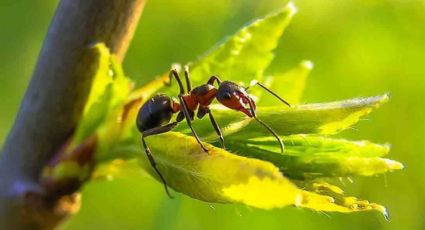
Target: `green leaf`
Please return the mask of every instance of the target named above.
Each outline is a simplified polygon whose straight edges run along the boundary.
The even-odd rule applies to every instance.
[[[313,68],[313,62],[306,60],[300,63],[295,67],[286,72],[282,73],[276,73],[268,77],[266,81],[266,85],[273,91],[291,104],[294,105],[299,103],[303,94],[307,78],[310,72]],[[262,98],[258,102],[261,106],[268,105],[276,105],[276,99],[272,96],[267,94],[263,95],[267,98]]]
[[[390,99],[386,93],[385,95],[366,98],[359,98],[327,103],[308,104],[297,106],[291,109],[286,109],[283,107],[259,107],[257,113],[259,118],[268,124],[280,135],[303,134],[313,133],[330,135],[335,134],[350,127],[358,122],[360,118],[367,115],[375,109]],[[271,135],[266,129],[250,118],[250,125],[226,136],[239,136],[245,138],[254,137],[264,135]]]
[[[162,135],[152,136],[147,138],[147,143],[151,150],[160,171],[164,176],[170,187],[194,198],[210,202],[218,202],[222,203],[235,202],[240,202],[254,207],[266,209],[294,204],[296,198],[299,193],[298,189],[281,174],[277,168],[270,163],[263,161],[243,157],[232,154],[224,150],[207,144],[208,153],[204,152],[194,138],[175,132],[170,132]],[[158,179],[158,175],[153,170],[145,155],[141,158],[143,167],[153,176]],[[136,145],[134,149],[139,154],[144,154],[140,145]],[[135,136],[136,142],[140,142],[138,133],[136,131]],[[264,188],[260,190],[257,188]]]
[[[105,117],[108,112],[109,102],[112,97],[110,90],[110,85],[113,79],[109,75],[110,53],[108,48],[102,43],[98,43],[90,48],[91,50],[97,54],[98,64],[96,74],[93,79],[91,90],[84,109],[83,118],[79,125],[73,138],[73,145],[70,146],[75,146],[80,143],[92,133],[96,130],[97,127],[101,124]]]
[[[271,162],[281,170],[285,176],[297,179],[309,179],[327,177],[368,176],[403,169],[403,165],[396,161],[380,158],[389,152],[389,146],[375,144],[368,141],[350,141],[342,139],[336,139],[312,135],[295,135],[284,137],[285,149],[284,154],[280,153],[280,148],[275,138],[258,138],[244,141],[238,140],[230,140],[226,142],[232,152],[245,156],[268,161]]]
[[[301,189],[297,187],[280,173],[278,168],[266,161],[258,160],[235,155],[219,148],[206,144],[209,152],[204,152],[194,138],[175,132],[170,132],[163,134],[149,137],[146,139],[160,171],[165,178],[169,186],[178,191],[197,199],[209,202],[230,203],[242,203],[256,208],[267,209],[282,207],[293,205],[319,211],[340,212],[350,212],[370,210],[376,210],[386,215],[386,210],[383,206],[365,201],[352,197],[345,197],[341,189],[322,182],[312,182],[294,181]],[[122,142],[120,146],[113,151],[118,152],[123,151],[127,153],[131,152],[136,156],[145,155],[140,147],[140,137],[136,130],[133,130],[133,137],[129,140]],[[159,181],[158,176],[145,156],[142,156],[141,161],[143,168]],[[98,175],[98,177],[105,177],[105,175]]]
[[[365,98],[359,98],[333,102],[301,105],[290,108],[284,106],[258,107],[257,112],[258,117],[273,128],[280,136],[296,134],[323,134],[328,135],[335,134],[352,126],[358,122],[362,118],[389,100],[389,94]],[[212,110],[217,122],[221,128],[226,139],[247,139],[262,136],[270,136],[270,133],[262,126],[257,123],[254,119],[248,118],[242,113],[219,106],[213,106]],[[205,137],[204,140],[210,142],[216,141],[218,138],[212,127],[211,123],[208,119],[194,120],[194,126],[200,135]],[[185,126],[179,126],[176,130],[190,134],[190,130]]]
[[[90,108],[96,103],[99,102],[99,98],[103,95],[107,87],[112,81],[112,77],[109,76],[110,72],[109,73],[110,67],[110,59],[111,55],[108,48],[102,43],[98,43],[89,48],[97,54],[98,65],[95,76],[94,76],[89,96],[86,103],[84,111],[84,116],[88,113]]]
[[[264,71],[269,65],[273,58],[272,50],[274,50],[283,32],[296,12],[294,5],[291,2],[287,7],[280,11],[264,18],[256,20],[240,30],[239,31],[217,47],[215,47],[202,58],[192,65],[191,75],[193,82],[198,83],[205,80],[209,76],[220,74],[223,79],[237,81],[246,81],[246,79],[261,79]]]
[[[359,200],[358,198],[350,196],[345,196],[343,190],[336,186],[323,182],[309,182],[307,183],[300,183],[299,186],[302,186],[305,191],[303,191],[302,197],[296,206],[301,207],[307,208],[318,211],[334,212],[351,213],[349,212],[367,211],[374,210],[380,212],[388,221],[389,215],[387,210],[384,206],[364,200]]]

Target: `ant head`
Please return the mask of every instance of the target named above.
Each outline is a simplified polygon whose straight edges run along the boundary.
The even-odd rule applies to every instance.
[[[219,102],[225,106],[231,109],[243,112],[250,117],[254,117],[256,108],[254,100],[252,99],[243,87],[233,82],[225,81],[220,84],[216,97]]]

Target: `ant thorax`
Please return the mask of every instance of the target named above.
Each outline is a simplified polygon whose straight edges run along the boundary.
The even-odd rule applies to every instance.
[[[213,85],[209,84],[203,84],[191,90],[190,94],[192,99],[196,101],[199,105],[205,107],[205,106],[209,106],[215,98],[217,93],[217,90]]]

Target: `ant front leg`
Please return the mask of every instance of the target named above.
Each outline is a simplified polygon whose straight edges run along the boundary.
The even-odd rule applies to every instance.
[[[164,186],[165,190],[167,194],[170,198],[173,198],[170,193],[166,182],[164,178],[157,167],[154,159],[149,148],[146,143],[145,140],[146,137],[163,133],[170,131],[178,124],[178,122],[174,122],[163,126],[153,128],[142,132],[142,141],[145,152],[148,158],[151,165],[154,169],[160,178]]]
[[[201,141],[199,137],[193,128],[192,125],[191,121],[192,119],[186,104],[182,96],[183,95],[180,95],[178,96],[180,101],[181,109],[185,118],[186,118],[187,123],[193,134],[198,143],[202,149],[206,152],[208,152],[208,151],[204,146]]]
[[[207,112],[210,120],[216,133],[219,137],[220,141],[221,144],[223,149],[225,149],[224,140],[224,138],[221,130],[219,126],[215,120],[211,111],[208,107],[200,107],[198,111],[197,116],[199,119],[203,118],[206,114]]]

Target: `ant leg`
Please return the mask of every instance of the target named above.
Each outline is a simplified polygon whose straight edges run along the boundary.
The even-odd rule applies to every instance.
[[[224,138],[220,128],[214,118],[209,108],[208,110],[209,118],[217,134],[218,135],[223,149],[225,149],[224,140]]]
[[[222,82],[218,76],[212,75],[214,76],[211,76],[207,83],[208,84],[213,85],[215,80],[219,86]]]
[[[182,82],[176,69],[172,69],[169,74],[169,82],[165,82],[164,84],[170,87],[171,87],[172,83],[172,79],[174,76],[177,81],[179,86],[180,94],[185,94],[184,88]]]
[[[185,78],[187,86],[187,91],[190,92],[192,90],[190,78],[189,72],[189,68],[187,64],[186,66],[185,64],[184,69]]]
[[[279,96],[275,93],[262,84],[255,80],[253,80],[250,85],[251,86],[246,87],[245,90],[247,90],[252,86],[258,85],[259,86],[264,89],[271,94],[277,98],[282,102],[288,106],[291,107],[291,105],[286,101]]]
[[[170,192],[169,192],[167,184],[164,178],[156,166],[156,163],[153,157],[149,148],[146,144],[143,136],[142,135],[142,140],[144,148],[145,148],[145,152],[148,158],[151,165],[154,169],[160,178],[164,186],[166,193],[169,197],[169,198],[173,198],[173,196],[171,196]]]
[[[209,152],[208,151],[204,146],[200,140],[199,136],[197,134],[193,128],[191,122],[191,117],[186,105],[186,104],[182,96],[183,95],[179,95],[180,104],[183,112],[183,114],[186,119],[188,125],[192,132],[198,143],[205,152]]]
[[[172,77],[172,71],[170,71],[168,77],[168,82],[166,81],[164,81],[164,85],[168,87],[171,87],[172,85],[172,79],[173,75]]]
[[[164,178],[156,166],[156,163],[152,155],[150,150],[145,141],[146,137],[150,136],[167,132],[173,129],[178,123],[179,122],[175,122],[162,126],[153,128],[142,132],[142,141],[145,152],[148,158],[151,165],[154,169],[160,178],[164,186],[165,190],[167,194],[170,198],[173,198],[170,193],[166,182]]]
[[[198,110],[197,116],[200,120],[201,119],[208,113],[209,114],[209,118],[213,126],[216,133],[219,137],[220,141],[221,144],[223,149],[225,149],[224,140],[224,138],[220,128],[215,120],[211,111],[208,107],[200,107]]]

